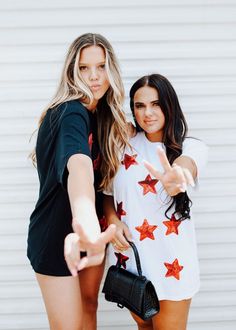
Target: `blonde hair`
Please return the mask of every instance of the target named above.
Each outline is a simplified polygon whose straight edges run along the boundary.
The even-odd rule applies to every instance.
[[[46,114],[49,109],[56,108],[60,104],[67,101],[76,100],[83,102],[88,99],[90,104],[93,100],[93,94],[83,80],[80,74],[79,65],[81,50],[84,48],[95,45],[103,48],[106,57],[105,64],[107,74],[110,85],[109,89],[98,103],[97,109],[98,125],[98,138],[101,154],[101,169],[102,181],[100,187],[102,189],[106,189],[117,171],[119,164],[119,153],[128,143],[127,124],[124,113],[122,109],[124,100],[124,90],[119,67],[118,62],[113,49],[108,40],[99,34],[86,33],[74,40],[70,47],[66,57],[59,85],[54,97],[40,117],[39,122],[39,128]],[[34,150],[31,155],[32,160],[36,163],[36,156]]]

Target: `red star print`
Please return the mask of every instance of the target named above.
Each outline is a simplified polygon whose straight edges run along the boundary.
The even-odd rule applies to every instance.
[[[88,142],[90,150],[91,152],[92,148],[93,140],[93,135],[91,132],[89,135]]]
[[[121,216],[126,215],[126,211],[124,210],[123,209],[123,202],[118,203],[117,201],[117,211],[116,212],[119,219],[121,220]]]
[[[180,274],[179,276],[180,271],[185,267],[179,265],[178,260],[179,259],[175,259],[173,263],[172,264],[166,263],[163,264],[166,266],[166,267],[168,271],[167,272],[165,276],[165,277],[169,277],[172,276],[176,278],[178,281],[180,278]]]
[[[135,159],[137,156],[137,154],[133,155],[129,156],[131,155],[125,154],[124,158],[121,162],[121,164],[125,165],[125,169],[127,170],[131,165],[138,165],[138,163]]]
[[[143,188],[143,195],[147,194],[149,192],[153,192],[151,193],[157,194],[155,187],[155,186],[158,181],[157,179],[152,179],[150,175],[147,175],[147,176],[144,181],[139,181],[138,184],[140,184]]]
[[[149,225],[148,221],[145,218],[142,225],[134,228],[139,232],[140,232],[140,241],[141,241],[146,238],[151,238],[149,239],[155,240],[155,238],[153,232],[158,226],[154,225]]]
[[[99,168],[101,160],[100,154],[100,152],[95,160],[93,160],[93,169],[96,170]]]
[[[176,219],[174,215],[175,214],[172,214],[171,219],[168,221],[163,221],[163,224],[168,228],[166,232],[166,235],[170,235],[168,234],[174,233],[178,235],[179,234],[178,231],[178,227],[181,223],[181,221],[176,220]]]
[[[115,251],[115,254],[117,258],[118,263],[126,269],[126,261],[130,258],[120,253],[116,253]]]
[[[99,218],[99,222],[100,226],[102,232],[106,230],[108,226],[107,221],[104,215],[100,220]]]

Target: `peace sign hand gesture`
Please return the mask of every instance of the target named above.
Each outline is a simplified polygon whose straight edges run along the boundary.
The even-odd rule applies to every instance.
[[[143,162],[148,171],[156,178],[161,181],[162,184],[169,196],[174,196],[182,192],[186,191],[188,185],[194,186],[194,180],[192,175],[188,169],[173,163],[172,167],[168,160],[165,152],[162,148],[158,147],[157,149],[157,153],[159,157],[162,166],[165,171],[162,173],[154,168],[153,165],[146,161]]]
[[[73,228],[75,232],[67,235],[65,239],[64,250],[64,254],[67,265],[70,271],[73,276],[77,276],[78,272],[79,271],[87,267],[94,266],[102,263],[105,253],[105,248],[107,243],[112,240],[116,230],[116,226],[112,224],[107,228],[105,232],[100,233],[96,238],[92,240],[85,232],[82,226],[73,218]],[[82,258],[80,256],[80,251],[87,251],[87,256]]]

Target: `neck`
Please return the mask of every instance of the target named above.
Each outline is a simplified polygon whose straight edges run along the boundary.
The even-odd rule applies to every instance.
[[[160,132],[150,133],[145,132],[145,134],[147,138],[150,142],[162,142],[163,134],[163,133],[161,130]]]
[[[98,101],[97,100],[93,100],[93,102],[89,104],[87,104],[89,103],[85,104],[85,106],[89,111],[94,112],[95,112],[97,107]]]

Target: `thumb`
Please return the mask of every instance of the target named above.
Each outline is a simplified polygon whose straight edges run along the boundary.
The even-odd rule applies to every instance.
[[[98,241],[102,242],[106,244],[112,240],[116,232],[116,225],[112,224],[110,225],[109,225],[107,229],[105,230],[107,231],[102,232]]]

